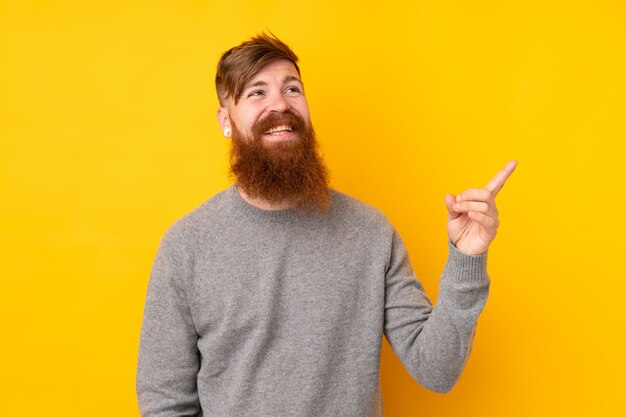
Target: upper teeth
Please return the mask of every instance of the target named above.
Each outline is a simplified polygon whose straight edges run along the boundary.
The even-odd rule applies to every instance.
[[[284,130],[291,132],[292,130],[289,126],[283,125],[282,126],[278,126],[273,128],[266,132],[268,134],[269,134],[281,131],[286,131]]]

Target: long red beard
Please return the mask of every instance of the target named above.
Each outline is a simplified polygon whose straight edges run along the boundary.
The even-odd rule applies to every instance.
[[[303,209],[319,208],[326,211],[330,205],[330,192],[328,184],[328,171],[318,152],[318,146],[312,126],[306,124],[303,119],[291,111],[280,114],[272,113],[254,125],[252,131],[252,138],[244,138],[232,120],[232,143],[230,155],[231,173],[236,177],[238,185],[250,197],[259,198],[273,204],[286,202],[295,207]],[[297,138],[275,143],[263,143],[262,134],[271,128],[284,124],[290,125]]]

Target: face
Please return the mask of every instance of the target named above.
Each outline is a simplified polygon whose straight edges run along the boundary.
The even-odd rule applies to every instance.
[[[231,172],[237,179],[238,187],[244,190],[248,196],[262,199],[270,203],[288,203],[294,207],[327,209],[330,205],[327,170],[317,150],[317,143],[310,121],[309,111],[302,84],[295,66],[288,60],[280,60],[268,64],[247,83],[236,105],[231,98],[218,111],[218,119],[223,130],[227,128],[232,131],[231,152]]]
[[[308,104],[304,95],[304,89],[296,68],[289,60],[279,60],[270,63],[255,75],[246,85],[236,105],[232,98],[227,99],[225,106],[218,109],[218,120],[223,131],[227,128],[231,130],[237,129],[244,138],[252,138],[255,127],[269,116],[273,118],[287,112],[294,113],[302,119],[306,125],[310,127],[310,118]],[[268,124],[259,135],[264,145],[269,146],[273,144],[284,143],[297,138],[297,134],[289,124],[276,117],[277,122]]]

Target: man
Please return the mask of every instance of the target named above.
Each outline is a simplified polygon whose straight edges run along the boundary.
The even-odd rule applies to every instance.
[[[429,389],[442,393],[450,390],[457,381],[469,355],[477,318],[486,303],[489,281],[486,271],[486,252],[499,227],[494,197],[516,165],[513,160],[483,189],[472,189],[445,199],[448,211],[449,257],[441,279],[438,301],[434,308],[412,270],[404,244],[382,213],[329,187],[327,171],[319,156],[295,53],[275,37],[260,35],[224,53],[218,65],[216,84],[220,105],[217,118],[225,136],[232,138],[231,167],[237,182],[173,224],[164,235],[153,265],[146,302],[140,345],[137,379],[138,402],[143,416],[383,416],[379,379],[380,353],[383,333],[413,378]]]

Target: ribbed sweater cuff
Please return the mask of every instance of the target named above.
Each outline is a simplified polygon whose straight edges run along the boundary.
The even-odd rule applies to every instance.
[[[449,249],[448,261],[447,261],[443,276],[458,282],[481,282],[488,279],[486,268],[487,260],[487,252],[477,255],[469,255],[459,251],[451,241],[448,241]]]

